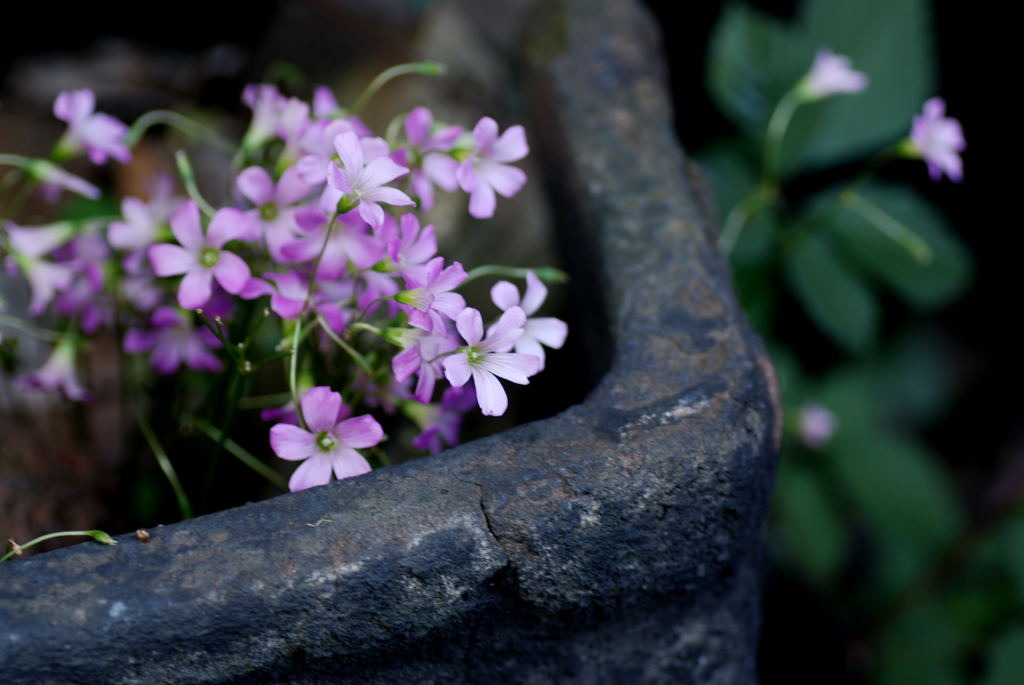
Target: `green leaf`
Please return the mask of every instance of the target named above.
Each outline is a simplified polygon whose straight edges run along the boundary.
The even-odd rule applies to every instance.
[[[865,351],[874,341],[878,317],[878,307],[872,294],[860,277],[843,263],[834,252],[831,242],[826,236],[810,233],[784,255],[784,271],[790,286],[813,321],[838,344],[851,352],[858,353]]]
[[[788,465],[784,459],[780,466],[775,497],[777,516],[777,531],[783,542],[788,555],[804,576],[819,585],[827,585],[833,582],[840,568],[849,542],[846,528],[818,477],[810,470]]]
[[[934,308],[948,303],[964,291],[970,281],[971,261],[967,250],[939,212],[911,189],[876,183],[866,187],[855,196],[843,198],[839,211],[824,220],[847,254],[912,305],[921,308]],[[914,257],[908,249],[881,230],[877,222],[885,221],[885,217],[895,221],[918,236],[928,247],[931,259],[923,262]]]
[[[875,380],[875,393],[887,416],[897,420],[918,423],[927,423],[941,416],[949,406],[955,386],[955,369],[942,343],[941,334],[929,328],[921,328],[893,342],[879,359],[873,373]]]
[[[926,604],[904,614],[881,634],[878,656],[878,674],[875,682],[890,685],[905,685],[909,683],[927,683],[931,685],[951,685],[967,682],[963,672],[962,658],[966,645],[965,634],[955,625],[951,624],[939,607],[933,604]]]
[[[890,539],[901,546],[935,552],[950,542],[962,528],[965,516],[950,479],[937,457],[923,446],[907,438],[891,436],[878,429],[858,431],[853,427],[840,424],[837,434],[828,448],[832,465],[874,535]]]
[[[989,647],[987,657],[987,675],[984,681],[985,685],[1017,685],[1024,681],[1024,626],[1017,626],[1003,634]]]
[[[725,9],[710,38],[707,77],[710,94],[722,112],[754,139],[759,140],[763,137],[768,120],[776,104],[809,67],[814,47],[801,32],[793,31],[781,21],[741,4],[732,4]]]
[[[824,166],[879,148],[907,135],[912,117],[935,91],[934,53],[931,35],[930,0],[805,0],[798,22],[815,49],[825,47],[851,58],[853,67],[867,74],[870,80],[868,89],[857,95],[838,95],[798,110],[791,124],[783,151],[783,168],[791,172]]]
[[[757,142],[763,140],[769,118],[780,99],[810,69],[817,48],[825,47],[852,58],[853,67],[868,74],[870,86],[858,95],[838,95],[798,109],[787,132],[783,150],[783,169],[787,174],[831,164],[887,144],[907,134],[912,116],[918,112],[925,99],[934,93],[935,81],[928,0],[806,0],[798,19],[791,25],[740,4],[727,7],[710,40],[707,77],[710,94],[722,112]]]

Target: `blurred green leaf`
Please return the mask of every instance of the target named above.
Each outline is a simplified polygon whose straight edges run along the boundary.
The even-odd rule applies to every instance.
[[[939,333],[929,328],[924,328],[912,332],[894,341],[879,358],[873,374],[876,380],[874,390],[886,415],[897,420],[924,423],[936,419],[948,408],[955,387],[954,366],[944,350]]]
[[[988,650],[987,659],[987,675],[984,681],[985,685],[1018,685],[1024,681],[1024,626],[1019,625],[1004,633],[992,643]]]
[[[783,95],[809,70],[817,48],[828,47],[837,53],[850,56],[854,67],[869,74],[869,89],[857,95],[839,95],[799,109],[792,120],[783,149],[783,169],[788,173],[831,164],[892,142],[908,133],[911,117],[918,112],[925,99],[933,94],[935,81],[928,0],[807,0],[797,18],[791,25],[740,4],[727,7],[713,33],[709,44],[708,87],[720,110],[755,140],[762,141],[771,113]]]
[[[879,313],[875,299],[865,283],[838,258],[833,249],[831,241],[826,236],[810,233],[784,255],[784,270],[789,284],[813,321],[838,344],[851,352],[858,353],[865,351],[874,341]]]
[[[1017,602],[1024,606],[1024,514],[1018,513],[1005,522],[994,536],[997,559],[1014,582],[1017,594]]]
[[[906,685],[918,683],[932,685],[958,684],[966,682],[960,662],[968,637],[955,625],[950,623],[943,611],[935,604],[924,604],[902,615],[882,633],[878,652],[878,673],[874,681],[886,685]]]
[[[904,298],[908,303],[921,308],[933,308],[947,303],[964,291],[970,280],[971,262],[967,249],[949,227],[943,216],[930,204],[909,188],[873,183],[858,193],[887,215],[917,234],[931,250],[931,261],[920,262],[906,248],[885,234],[862,214],[847,204],[825,221],[847,254]]]
[[[814,47],[801,32],[794,31],[779,20],[742,4],[734,4],[726,7],[710,38],[707,77],[710,94],[721,111],[755,140],[762,140],[770,114],[776,104],[809,67]]]
[[[878,429],[853,435],[841,425],[829,449],[835,467],[856,503],[877,535],[892,537],[908,545],[936,549],[950,542],[960,530],[965,517],[949,477],[934,454],[911,439],[887,435]]]
[[[858,95],[838,95],[798,110],[791,124],[783,154],[783,169],[790,171],[825,166],[859,154],[869,153],[909,134],[911,119],[935,90],[934,54],[929,0],[805,0],[798,20],[813,48],[826,47],[851,58],[854,68],[867,74],[870,80],[869,87]]]
[[[788,556],[793,560],[805,577],[820,585],[830,584],[836,577],[849,543],[847,530],[818,476],[809,470],[782,461],[778,475],[776,497],[778,531],[784,541]]]

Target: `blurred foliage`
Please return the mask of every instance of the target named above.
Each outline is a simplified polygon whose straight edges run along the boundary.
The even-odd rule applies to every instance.
[[[734,243],[726,241],[737,289],[752,322],[764,338],[780,375],[787,438],[779,468],[769,547],[776,562],[801,579],[846,629],[851,677],[876,683],[1024,683],[1024,513],[1012,502],[1002,502],[982,513],[968,511],[947,464],[921,437],[923,430],[944,417],[957,385],[952,364],[927,316],[958,298],[971,285],[972,265],[968,251],[940,211],[911,187],[875,180],[875,171],[894,156],[922,103],[935,92],[928,0],[806,0],[789,22],[738,3],[726,9],[712,37],[707,69],[708,87],[718,107],[737,127],[736,137],[711,143],[698,157],[710,179],[723,224],[742,226]],[[840,95],[799,107],[784,134],[777,184],[765,160],[766,132],[776,106],[807,72],[820,46],[851,57],[854,68],[870,76],[869,89],[857,95]],[[814,404],[835,416],[835,432],[820,444],[801,438],[801,409]],[[848,171],[856,160],[865,171]]]

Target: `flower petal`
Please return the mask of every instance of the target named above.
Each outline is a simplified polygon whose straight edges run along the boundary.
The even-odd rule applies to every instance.
[[[510,126],[495,142],[487,158],[497,162],[512,162],[521,159],[527,155],[529,151],[524,128],[520,125]]]
[[[340,394],[333,391],[327,386],[317,386],[305,392],[300,401],[303,417],[310,430],[314,432],[330,431],[336,425],[338,415],[342,407],[342,399]]]
[[[508,402],[506,393],[497,378],[488,371],[473,367],[472,374],[478,403],[483,414],[489,416],[499,416],[504,414],[507,408]]]
[[[259,235],[258,227],[254,232],[251,218],[243,212],[234,208],[224,208],[217,211],[211,220],[207,232],[207,243],[213,247],[220,248],[229,241],[235,239],[242,239],[249,240],[256,239]]]
[[[249,267],[243,259],[231,252],[221,251],[216,265],[213,270],[217,280],[226,291],[233,294],[239,293],[247,283],[251,275]]]
[[[198,252],[204,245],[204,240],[200,222],[199,210],[193,201],[188,200],[171,216],[170,221],[172,232],[180,244],[193,252]]]
[[[532,314],[537,311],[546,299],[548,292],[546,287],[533,271],[527,271],[526,278],[527,285],[521,306],[527,316]]]
[[[472,371],[465,353],[457,353],[444,359],[443,366],[445,375],[451,385],[456,387],[463,386],[470,378]]]
[[[313,455],[316,450],[315,435],[295,425],[287,424],[277,424],[270,429],[270,443],[273,450],[278,457],[288,460],[298,460],[305,459]]]
[[[273,195],[274,185],[269,173],[261,167],[253,166],[241,171],[236,180],[236,186],[241,194],[258,207],[270,201]]]
[[[161,277],[177,275],[184,273],[194,268],[197,264],[194,254],[179,246],[167,243],[161,243],[149,247],[147,254],[154,273]]]
[[[481,356],[477,367],[517,384],[524,385],[529,383],[528,377],[536,374],[540,369],[541,364],[539,359],[533,355],[514,353],[488,353]]]
[[[371,467],[364,457],[353,449],[341,448],[331,457],[331,461],[334,473],[337,479],[341,480],[346,478],[358,476],[367,473],[371,471]]]
[[[478,309],[467,307],[456,317],[456,327],[459,333],[469,345],[476,345],[483,337],[483,327],[482,318]]]
[[[562,347],[568,334],[568,326],[564,321],[551,317],[529,318],[524,326],[524,337],[530,337],[551,348],[558,349]]]
[[[383,439],[384,433],[379,423],[369,414],[347,419],[337,424],[332,431],[333,435],[338,438],[339,442],[348,447],[357,448],[363,448],[375,446]]]
[[[496,201],[494,190],[490,186],[483,182],[479,182],[471,193],[468,211],[472,217],[480,219],[492,217],[495,211]]]
[[[301,464],[293,474],[289,481],[289,488],[291,492],[296,492],[316,486],[328,483],[331,478],[331,463],[325,455],[316,454]]]
[[[518,289],[511,283],[507,281],[499,281],[491,288],[491,299],[496,306],[503,311],[520,304],[520,298]]]
[[[180,306],[185,309],[194,309],[202,307],[209,301],[212,291],[213,270],[205,268],[196,268],[185,274],[179,287],[177,298]]]

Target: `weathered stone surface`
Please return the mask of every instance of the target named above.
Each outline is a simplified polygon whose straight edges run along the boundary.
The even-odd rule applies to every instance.
[[[530,97],[544,140],[534,140],[534,152],[546,158],[570,258],[578,305],[592,308],[593,358],[611,357],[611,368],[585,402],[560,414],[420,461],[152,531],[152,541],[144,544],[126,536],[116,548],[82,545],[0,566],[0,671],[11,682],[609,682],[740,683],[753,682],[759,596],[760,532],[772,479],[779,424],[772,371],[738,309],[683,155],[674,138],[654,26],[635,4],[610,0],[573,0],[551,13],[540,48],[534,47]]]

